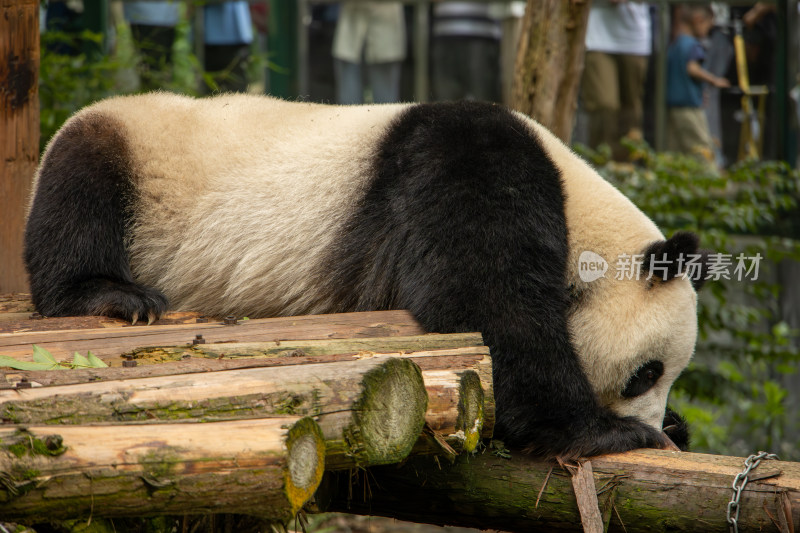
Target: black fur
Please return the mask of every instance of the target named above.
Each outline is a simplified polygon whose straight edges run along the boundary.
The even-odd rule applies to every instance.
[[[698,263],[699,271],[691,273],[691,281],[696,291],[704,284],[708,269],[708,252],[704,250],[698,250],[699,240],[694,233],[683,231],[675,233],[668,241],[660,241],[652,243],[646,250],[644,254],[643,269],[648,270],[653,269],[653,274],[665,281],[675,278],[687,270],[686,263],[692,255],[699,255]]]
[[[130,220],[130,204],[133,198],[128,148],[119,125],[105,117],[95,115],[73,122],[61,132],[48,152],[42,166],[35,197],[27,223],[25,238],[25,259],[34,303],[41,314],[49,316],[100,315],[116,316],[129,320],[158,317],[166,308],[167,300],[159,291],[137,285],[132,280],[125,243],[125,230]]]
[[[671,408],[667,407],[663,423],[663,430],[672,441],[682,451],[688,451],[690,446],[690,436],[689,427],[685,419]]]
[[[492,352],[498,433],[508,444],[523,447],[537,455],[570,457],[587,456],[642,447],[662,447],[666,444],[659,431],[633,418],[621,418],[600,405],[582,369],[569,338],[566,319],[571,297],[565,285],[567,233],[560,173],[524,123],[502,107],[466,102],[412,106],[396,119],[379,145],[372,183],[328,262],[337,266],[333,284],[340,311],[409,308],[427,330],[439,332],[481,331]]]

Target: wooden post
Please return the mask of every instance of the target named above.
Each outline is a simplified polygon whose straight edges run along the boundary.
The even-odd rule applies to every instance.
[[[3,28],[0,32],[0,120],[0,292],[23,292],[27,290],[27,278],[22,259],[25,212],[31,181],[38,160],[39,132],[38,74],[39,66],[39,0],[0,0],[0,18]]]

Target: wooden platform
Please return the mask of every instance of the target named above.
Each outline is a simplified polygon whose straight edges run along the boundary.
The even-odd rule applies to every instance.
[[[34,344],[47,349],[60,361],[71,360],[75,351],[84,355],[90,351],[111,366],[122,366],[122,354],[141,347],[191,344],[197,335],[201,335],[206,343],[251,342],[275,342],[278,347],[281,341],[295,340],[365,338],[420,335],[425,332],[408,311],[388,311],[241,320],[235,325],[226,325],[218,319],[206,318],[196,313],[169,313],[151,325],[131,325],[125,321],[104,317],[43,318],[36,315],[28,294],[0,295],[0,354],[23,360],[32,360]]]

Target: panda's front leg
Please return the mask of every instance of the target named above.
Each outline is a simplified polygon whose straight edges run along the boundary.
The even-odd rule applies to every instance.
[[[52,316],[105,315],[126,319],[134,323],[139,320],[151,322],[167,310],[167,297],[159,290],[136,283],[131,273],[126,243],[137,196],[132,177],[132,164],[123,128],[113,120],[100,114],[74,119],[60,131],[51,143],[41,166],[25,234],[25,259],[34,304],[41,315]]]
[[[640,448],[669,448],[671,443],[662,432],[634,417],[621,417],[600,404],[581,368],[568,340],[548,342],[543,339],[541,333],[536,336],[541,345],[537,346],[529,340],[514,341],[496,336],[487,340],[492,352],[497,419],[496,435],[510,446],[521,448],[530,454],[545,458],[571,459],[625,451]]]

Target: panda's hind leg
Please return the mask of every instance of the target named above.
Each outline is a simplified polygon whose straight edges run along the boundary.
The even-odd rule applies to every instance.
[[[49,147],[42,164],[25,232],[25,258],[34,305],[44,316],[104,315],[122,318],[134,323],[138,320],[155,321],[167,308],[167,299],[160,291],[136,284],[132,276],[126,246],[126,229],[130,226],[135,192],[133,185],[129,151],[121,125],[109,117],[96,113],[76,117],[61,130]]]

